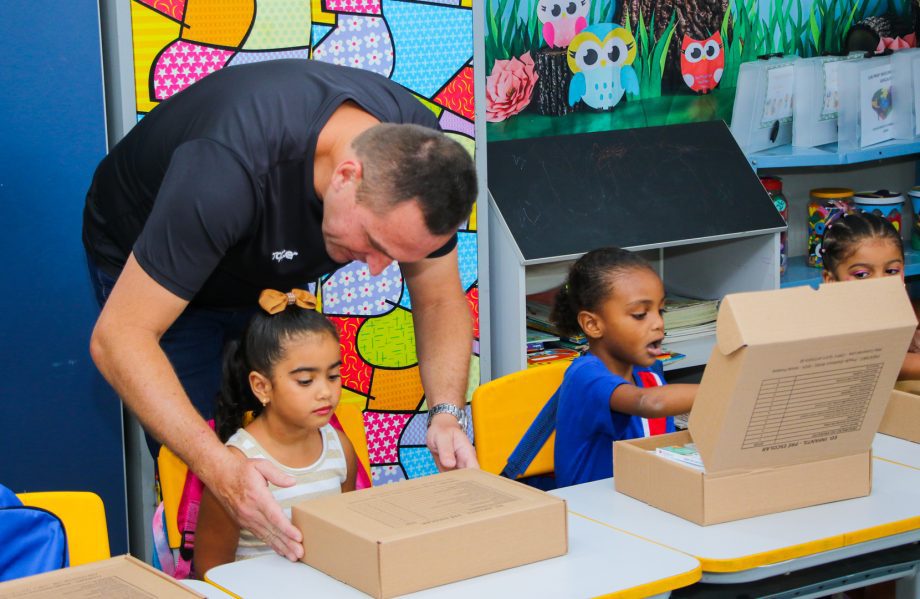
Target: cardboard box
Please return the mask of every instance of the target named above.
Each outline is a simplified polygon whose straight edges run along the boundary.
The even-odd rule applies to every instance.
[[[318,498],[293,506],[292,521],[304,534],[304,562],[374,597],[387,598],[565,554],[567,550],[566,506],[563,500],[517,482],[478,470],[463,469],[344,494]]]
[[[614,445],[615,487],[619,491],[699,524],[706,525],[866,495],[871,491],[871,441],[878,428],[917,321],[899,277],[827,284],[816,290],[809,287],[727,295],[721,304],[717,322],[717,343],[708,362],[689,419],[689,431],[619,442]],[[692,440],[699,450],[706,472],[654,455],[655,447],[686,444]]]
[[[0,599],[49,599],[53,597],[66,597],[70,599],[95,599],[99,597],[138,597],[162,599],[184,599],[205,597],[163,573],[128,555],[123,555],[106,560],[63,569],[11,581],[0,584]]]
[[[920,443],[920,394],[920,381],[902,381],[897,383],[891,396],[878,432],[918,443]]]

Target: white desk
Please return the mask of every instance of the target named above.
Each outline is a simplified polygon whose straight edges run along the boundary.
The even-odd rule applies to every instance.
[[[883,434],[876,434],[873,443],[873,456],[888,461],[896,462],[913,468],[920,469],[920,444]]]
[[[586,516],[613,527],[696,556],[701,562],[704,582],[734,583],[752,581],[920,540],[920,470],[876,459],[873,463],[873,488],[870,496],[708,526],[700,526],[614,491],[612,478],[558,490],[551,493],[566,499],[571,512]]]
[[[569,551],[567,555],[442,586],[409,595],[413,597],[480,599],[525,596],[538,598],[591,597],[613,593],[623,597],[669,596],[671,590],[691,584],[700,579],[701,571],[697,560],[685,554],[645,541],[576,515],[568,514]],[[309,593],[311,597],[363,598],[367,595],[303,563],[293,563],[275,555],[227,564],[211,569],[206,578],[212,583],[236,595],[250,599],[266,598],[275,599]]]

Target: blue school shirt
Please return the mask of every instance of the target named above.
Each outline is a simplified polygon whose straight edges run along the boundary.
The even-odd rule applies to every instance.
[[[610,396],[619,385],[630,383],[642,387],[661,385],[665,383],[660,365],[656,364],[649,368],[634,366],[632,382],[609,371],[599,358],[589,353],[574,361],[567,370],[560,388],[557,414],[554,463],[557,486],[561,487],[608,478],[613,475],[612,446],[613,441],[643,437],[655,432],[674,432],[673,418],[647,420],[641,417],[612,411],[610,407]],[[665,431],[660,431],[663,419]]]

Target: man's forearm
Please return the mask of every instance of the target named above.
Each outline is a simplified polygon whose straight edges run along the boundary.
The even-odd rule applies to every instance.
[[[119,329],[117,333],[97,329],[92,336],[91,353],[99,369],[125,403],[139,419],[146,431],[172,450],[205,482],[211,480],[215,467],[215,460],[220,454],[221,443],[192,405],[172,367],[153,334],[127,326]]]
[[[472,346],[472,324],[469,307],[464,296],[461,295],[459,301],[455,300],[441,303],[426,309],[417,307],[413,312],[421,377],[429,408],[444,402],[452,403],[458,407],[464,406],[468,382],[470,361]]]

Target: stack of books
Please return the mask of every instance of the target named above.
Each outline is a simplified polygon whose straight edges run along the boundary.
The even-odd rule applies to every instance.
[[[560,335],[556,327],[552,322],[550,318],[551,310],[551,306],[540,302],[529,300],[526,303],[526,326],[531,329],[557,335],[559,340],[574,344],[586,345],[586,339],[584,335],[580,334],[573,336],[568,336]]]
[[[654,452],[658,455],[664,458],[682,463],[695,469],[703,471],[704,467],[699,452],[694,443],[687,443],[686,445],[678,446],[657,447]]]
[[[667,295],[665,301],[664,323],[665,329],[665,342],[672,341],[678,341],[694,337],[710,334],[715,331],[719,300],[709,300],[692,298],[676,295]]]
[[[557,343],[561,339],[556,335],[536,329],[528,328],[526,333],[527,345],[527,353],[545,350],[547,344]]]
[[[542,364],[560,359],[572,359],[587,351],[587,340],[583,334],[572,336],[562,335],[550,319],[551,306],[538,301],[528,300],[526,304],[526,316],[528,364]]]

